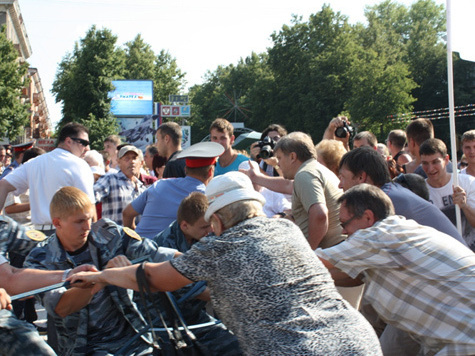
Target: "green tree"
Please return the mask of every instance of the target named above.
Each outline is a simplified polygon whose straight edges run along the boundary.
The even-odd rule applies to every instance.
[[[163,103],[168,102],[168,98],[170,94],[179,94],[183,89],[186,83],[184,78],[186,74],[179,69],[175,58],[171,56],[171,54],[164,50],[161,50],[159,54],[155,57],[154,76],[153,75],[154,83],[154,101]]]
[[[62,112],[63,116],[58,124],[58,128],[71,121],[86,122],[92,117],[100,122],[110,134],[117,133],[117,125],[109,125],[113,117],[110,111],[110,99],[107,94],[113,89],[112,80],[123,78],[125,56],[123,50],[117,48],[116,43],[117,38],[107,29],[98,30],[93,25],[82,40],[76,44],[73,53],[66,55],[61,62],[51,91],[56,94],[56,101],[63,104]]]
[[[125,46],[125,58],[124,79],[139,79],[152,80],[154,77],[154,68],[155,54],[150,45],[145,43],[139,33],[134,40],[126,43]]]
[[[25,85],[25,78],[28,68],[27,62],[18,63],[18,53],[13,44],[6,38],[4,26],[0,31],[0,135],[13,139],[23,132],[24,126],[28,124],[29,115],[28,110],[28,105],[23,103],[20,99],[22,89]]]

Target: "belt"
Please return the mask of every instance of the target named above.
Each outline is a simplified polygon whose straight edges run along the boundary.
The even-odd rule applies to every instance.
[[[54,230],[55,228],[56,227],[52,224],[35,224],[33,225],[34,229],[43,231],[50,230]]]

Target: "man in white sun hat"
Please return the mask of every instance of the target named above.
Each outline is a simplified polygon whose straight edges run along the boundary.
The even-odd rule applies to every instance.
[[[242,173],[235,171],[213,178],[205,190],[210,205],[204,216],[214,228],[215,236],[205,236],[180,257],[163,263],[146,263],[145,272],[151,287],[161,290],[176,290],[194,281],[207,280],[213,306],[224,322],[236,335],[244,354],[253,355],[382,355],[377,337],[369,323],[338,294],[329,274],[323,265],[316,257],[303,234],[296,225],[285,219],[269,219],[261,212],[265,199],[254,190],[250,179]],[[81,280],[85,286],[102,282],[128,288],[137,288],[135,277],[137,265],[118,269],[111,269],[96,273],[78,273],[71,281]]]

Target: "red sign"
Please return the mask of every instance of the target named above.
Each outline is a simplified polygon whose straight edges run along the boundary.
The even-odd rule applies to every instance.
[[[35,147],[41,148],[48,152],[48,151],[52,151],[55,147],[56,140],[54,139],[38,139],[37,138]]]

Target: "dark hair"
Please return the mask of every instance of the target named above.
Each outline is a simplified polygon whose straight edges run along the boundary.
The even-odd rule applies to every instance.
[[[204,194],[200,192],[193,192],[183,199],[178,209],[177,214],[177,219],[178,223],[185,221],[192,225],[196,223],[200,218],[204,216],[208,207],[208,200]]]
[[[22,164],[33,158],[43,154],[47,152],[44,149],[36,147],[34,147],[25,151],[22,160]]]
[[[417,174],[413,173],[409,173],[405,174],[402,173],[393,179],[393,182],[397,183],[406,188],[410,190],[417,195],[426,200],[429,201],[429,196],[430,196],[428,188],[425,179],[421,176]]]
[[[148,145],[146,148],[146,152],[147,150],[152,157],[158,154],[158,150],[156,146],[154,145]]]
[[[342,158],[340,162],[339,168],[345,167],[355,175],[364,172],[370,177],[374,185],[380,187],[386,183],[390,182],[390,176],[388,166],[385,160],[381,155],[381,154],[372,148],[368,147],[360,147],[347,152]]]
[[[230,138],[234,133],[234,128],[232,124],[227,120],[223,118],[216,118],[211,124],[209,130],[211,134],[211,130],[215,129],[218,131],[222,133],[226,133]]]
[[[393,205],[389,197],[379,188],[366,183],[362,183],[352,187],[345,192],[343,194],[338,200],[339,204],[345,203],[345,206],[349,213],[357,217],[361,217],[367,209],[368,210],[372,211],[377,221],[384,219],[389,216],[395,214]]]
[[[442,140],[434,138],[425,141],[420,145],[419,152],[420,155],[431,155],[439,153],[440,154],[444,157],[447,155],[447,148],[445,144]]]
[[[78,123],[73,122],[66,124],[60,131],[60,132],[58,136],[58,144],[64,142],[67,137],[78,137],[78,135],[82,132],[86,133],[87,134],[89,133],[88,129],[83,125]]]
[[[369,131],[364,131],[357,133],[353,139],[353,143],[355,140],[359,140],[366,139],[366,140],[371,147],[376,147],[377,143],[377,139],[375,135]]]
[[[161,136],[163,137],[167,135],[170,137],[174,145],[174,146],[178,146],[181,144],[182,136],[182,131],[181,126],[174,122],[165,122],[167,123],[163,123],[158,127],[157,131],[159,131]]]
[[[432,122],[430,120],[419,118],[421,119],[416,119],[410,122],[406,128],[406,134],[408,140],[410,138],[414,140],[417,145],[420,145],[426,140],[434,137],[434,131]]]
[[[157,154],[156,153],[153,157],[152,166],[153,171],[156,173],[158,173],[155,171],[159,168],[160,168],[166,164],[167,160],[167,158],[159,155]]]
[[[262,132],[260,140],[262,140],[266,137],[268,136],[269,132],[274,131],[278,132],[281,137],[285,136],[288,133],[286,129],[282,126],[278,124],[271,124]]]
[[[389,133],[388,138],[388,140],[391,144],[401,150],[404,146],[406,141],[406,133],[402,130],[393,130]]]

